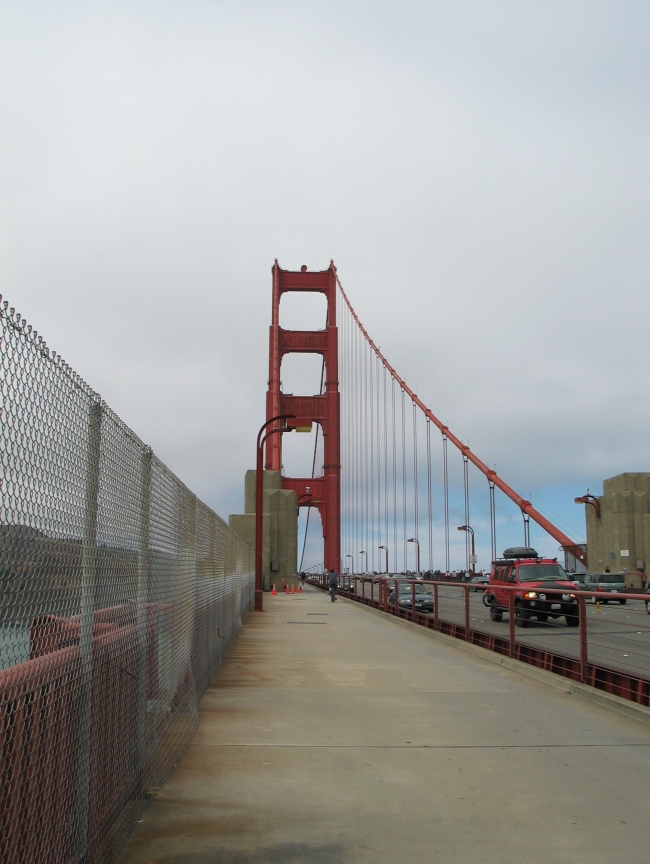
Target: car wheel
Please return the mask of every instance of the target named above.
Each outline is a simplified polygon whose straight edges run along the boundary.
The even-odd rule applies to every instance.
[[[515,608],[515,625],[520,627],[525,628],[529,627],[531,614],[530,610],[517,605]]]
[[[626,599],[623,599],[619,600],[620,605],[625,605],[626,603]]]
[[[490,617],[493,622],[501,622],[503,617],[503,610],[499,609],[496,604],[490,604]]]
[[[543,612],[540,612],[536,613],[537,620],[542,623],[544,623],[548,621],[548,613]]]
[[[579,614],[572,614],[570,615],[565,615],[566,623],[568,627],[577,627],[579,624]]]

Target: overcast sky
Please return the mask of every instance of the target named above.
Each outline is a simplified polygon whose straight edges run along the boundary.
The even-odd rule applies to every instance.
[[[584,515],[571,499],[620,471],[648,471],[650,366],[649,305],[650,2],[586,0],[402,2],[197,2],[49,2],[0,2],[2,212],[0,258],[2,293],[187,484],[223,515],[243,508],[243,474],[253,464],[255,433],[265,415],[271,265],[325,269],[332,257],[348,293],[368,331],[421,398],[525,495],[533,494],[583,533]]]

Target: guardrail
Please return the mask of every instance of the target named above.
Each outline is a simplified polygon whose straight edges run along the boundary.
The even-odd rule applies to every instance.
[[[587,603],[592,600],[595,615],[601,611],[600,604],[625,601],[649,601],[647,594],[626,592],[615,597],[607,592],[574,590],[570,591],[577,602],[578,618],[576,629],[561,627],[568,635],[576,635],[578,643],[574,651],[529,644],[533,635],[529,629],[521,629],[522,637],[517,638],[516,610],[522,586],[499,584],[499,591],[508,592],[507,635],[491,632],[489,627],[472,626],[471,593],[490,593],[491,585],[478,586],[463,582],[416,580],[394,577],[339,576],[338,594],[386,613],[443,633],[481,647],[592,686],[650,708],[650,644],[647,655],[635,649],[646,643],[632,639],[633,634],[650,638],[650,617],[647,624],[616,622],[623,630],[613,633],[592,633],[590,639]],[[605,664],[597,654],[611,652],[606,639],[613,635],[618,635],[618,643],[627,643],[626,661],[617,668],[612,664]],[[433,611],[427,614],[416,609],[417,586],[423,586],[433,597]],[[317,574],[308,580],[313,586],[328,590],[327,574]],[[547,617],[537,634],[547,635],[561,624]],[[449,602],[448,589],[453,589],[462,603]],[[399,586],[405,584],[412,586],[410,592],[400,591]],[[441,610],[441,605],[447,605],[446,615]],[[525,632],[530,638],[522,641]]]

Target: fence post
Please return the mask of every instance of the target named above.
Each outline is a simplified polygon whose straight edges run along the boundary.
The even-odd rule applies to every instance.
[[[587,630],[587,619],[585,598],[582,596],[578,596],[579,612],[580,661],[580,677],[581,683],[588,683],[588,653]]]
[[[470,616],[469,593],[469,589],[467,585],[463,586],[464,595],[465,617],[465,641],[470,641]]]
[[[77,758],[76,815],[72,828],[73,833],[72,844],[74,857],[80,861],[86,861],[88,838],[93,681],[93,632],[97,577],[97,559],[96,555],[97,537],[99,478],[102,414],[103,410],[101,401],[94,399],[89,406],[83,522],[79,662],[79,732]]]
[[[150,490],[152,451],[150,447],[144,446],[141,455],[140,513],[139,535],[138,540],[136,617],[137,627],[137,677],[136,730],[137,764],[140,786],[144,785],[144,772],[146,757],[146,734],[147,698],[146,687],[147,679],[148,617],[147,608],[149,589],[149,532],[150,510]]]
[[[415,584],[414,580],[411,584],[412,590],[412,610],[411,619],[414,623],[416,619],[415,616],[416,612],[415,607],[416,603],[415,602]]]
[[[437,580],[434,584],[434,629],[439,631],[440,627],[439,622],[438,597],[438,584]]]
[[[514,659],[516,651],[515,636],[515,619],[514,611],[515,607],[514,596],[514,592],[510,591],[508,593],[508,605],[509,627],[509,656]]]

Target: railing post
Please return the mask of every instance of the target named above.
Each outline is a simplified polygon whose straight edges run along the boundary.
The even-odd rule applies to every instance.
[[[400,617],[399,608],[398,596],[399,592],[399,584],[397,580],[395,580],[394,602],[395,612],[396,617]]]
[[[412,622],[415,622],[415,584],[414,580],[411,584],[412,586],[412,611],[411,618]]]
[[[514,615],[515,603],[514,592],[510,591],[508,593],[508,605],[509,627],[509,657],[514,658],[516,653],[515,632],[515,624]]]
[[[438,598],[438,590],[439,586],[437,580],[434,584],[434,630],[440,630],[439,621]]]
[[[586,599],[582,596],[578,596],[579,614],[579,627],[580,649],[580,677],[581,683],[588,683],[588,652],[587,629]]]
[[[465,641],[470,641],[470,614],[469,593],[469,589],[467,585],[463,585],[464,595],[465,617]]]
[[[82,548],[82,565],[79,656],[79,732],[77,758],[76,815],[72,826],[73,836],[72,844],[74,856],[77,860],[85,860],[87,855],[89,812],[90,756],[91,748],[93,685],[93,636],[97,578],[97,561],[96,557],[101,430],[103,409],[100,401],[93,400],[89,406]]]

